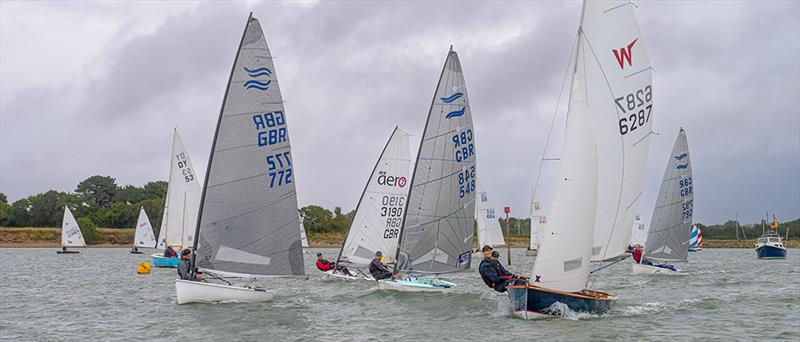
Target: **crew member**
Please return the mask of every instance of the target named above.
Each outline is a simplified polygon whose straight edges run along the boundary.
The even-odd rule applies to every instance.
[[[345,266],[341,265],[335,264],[324,258],[322,253],[317,253],[317,258],[316,267],[323,272],[334,269],[337,271],[349,276],[352,276],[352,274]]]
[[[182,250],[181,260],[178,265],[177,271],[180,279],[185,280],[193,280],[197,281],[201,280],[201,277],[198,273],[192,276],[191,267],[191,258],[192,252],[189,248]]]
[[[369,265],[369,271],[375,280],[387,279],[392,277],[392,272],[387,269],[381,262],[382,253],[381,251],[377,251],[374,258]]]
[[[484,245],[481,250],[484,257],[479,266],[479,271],[482,279],[487,286],[501,293],[506,291],[506,287],[510,284],[517,284],[526,282],[524,277],[518,277],[504,269],[497,259],[492,258],[493,248],[488,245]]]

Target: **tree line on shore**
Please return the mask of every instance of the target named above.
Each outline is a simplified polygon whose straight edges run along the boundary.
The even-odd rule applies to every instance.
[[[114,177],[95,175],[82,180],[71,193],[52,190],[34,195],[9,203],[5,195],[0,192],[0,226],[15,227],[60,227],[65,205],[69,207],[84,232],[84,236],[89,243],[92,239],[93,227],[118,228],[134,228],[140,207],[144,207],[157,235],[161,223],[168,183],[164,181],[152,181],[140,186],[129,185],[119,186]],[[299,209],[307,231],[312,234],[347,232],[355,214],[354,210],[346,213],[338,206],[332,211],[317,205],[309,205]],[[738,230],[740,239],[745,238],[753,239],[761,235],[762,225],[769,223],[764,221],[746,225],[730,220],[722,224],[712,225],[697,224],[702,228],[704,239],[736,239]],[[513,236],[528,236],[530,231],[530,218],[521,219],[510,217],[508,231]],[[780,224],[779,231],[783,237],[787,228],[790,238],[800,238],[800,218]],[[505,220],[499,220],[506,234]]]

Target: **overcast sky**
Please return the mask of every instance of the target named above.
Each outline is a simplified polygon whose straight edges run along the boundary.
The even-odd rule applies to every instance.
[[[450,44],[460,54],[475,122],[480,179],[497,207],[511,204],[513,216],[526,216],[542,152],[580,16],[580,2],[321,2],[287,3],[99,2],[0,2],[0,10],[0,189],[11,201],[51,189],[71,192],[79,181],[93,174],[114,176],[121,185],[168,178],[172,128],[178,126],[196,169],[204,173],[216,120],[233,60],[249,11],[261,21],[275,62],[289,123],[300,206],[315,204],[352,210],[377,157],[396,124],[412,133],[412,148],[415,152],[438,77]],[[696,222],[719,223],[738,214],[745,223],[757,220],[768,211],[785,220],[800,215],[800,1],[708,1],[662,2],[638,1],[637,17],[654,69],[654,130],[661,134],[652,138],[643,198],[639,209],[648,219],[679,126],[687,129],[694,172]],[[559,156],[564,116],[562,109],[556,119],[549,156]],[[547,162],[540,197],[546,203],[558,162]]]

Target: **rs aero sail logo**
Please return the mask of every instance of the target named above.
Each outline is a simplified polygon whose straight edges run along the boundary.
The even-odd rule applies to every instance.
[[[387,175],[386,171],[380,171],[377,180],[378,184],[393,187],[397,187],[404,188],[407,183],[407,178],[403,176],[398,177],[396,176]]]
[[[242,86],[249,90],[254,89],[264,91],[268,90],[272,80],[260,80],[259,78],[267,77],[268,78],[272,76],[272,71],[265,67],[252,68],[244,67],[244,70],[250,78]]]
[[[626,47],[618,49],[611,49],[621,69],[625,70],[624,69],[625,62],[627,62],[628,66],[632,66],[632,50],[635,44],[638,40],[638,37],[633,40]]]
[[[449,96],[440,98],[441,101],[446,104],[451,104],[465,95],[461,92],[456,92]],[[461,109],[449,112],[446,116],[447,119],[451,119],[451,118],[463,116],[465,112],[465,107],[462,107]]]

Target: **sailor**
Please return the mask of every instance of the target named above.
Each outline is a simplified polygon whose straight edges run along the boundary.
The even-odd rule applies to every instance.
[[[637,244],[634,248],[632,255],[633,258],[636,263],[641,263],[642,259],[642,254],[643,254],[641,246]]]
[[[508,285],[513,284],[520,284],[525,283],[525,277],[518,277],[504,269],[498,260],[493,258],[493,247],[486,245],[481,248],[484,259],[480,262],[479,271],[482,279],[487,286],[498,292],[505,292]]]
[[[333,269],[346,275],[351,276],[353,275],[345,266],[341,265],[335,264],[324,258],[322,253],[317,253],[317,259],[316,266],[319,270],[324,272]]]
[[[180,279],[185,280],[194,280],[198,281],[201,280],[201,276],[198,273],[193,276],[191,271],[190,273],[191,267],[191,259],[192,251],[188,248],[183,250],[181,256],[181,260],[178,265],[177,271]]]
[[[138,252],[138,247],[136,246],[134,246],[132,250],[134,252]]]
[[[499,276],[507,280],[511,281],[514,279],[515,275],[504,268],[499,260],[499,254],[496,250],[491,252],[492,260],[492,267]]]
[[[382,253],[381,251],[377,251],[374,258],[369,265],[369,271],[375,280],[387,279],[392,277],[392,272],[387,269],[381,262]]]
[[[176,257],[177,255],[177,254],[174,249],[170,246],[166,246],[165,250],[163,254],[164,257],[169,258]]]

